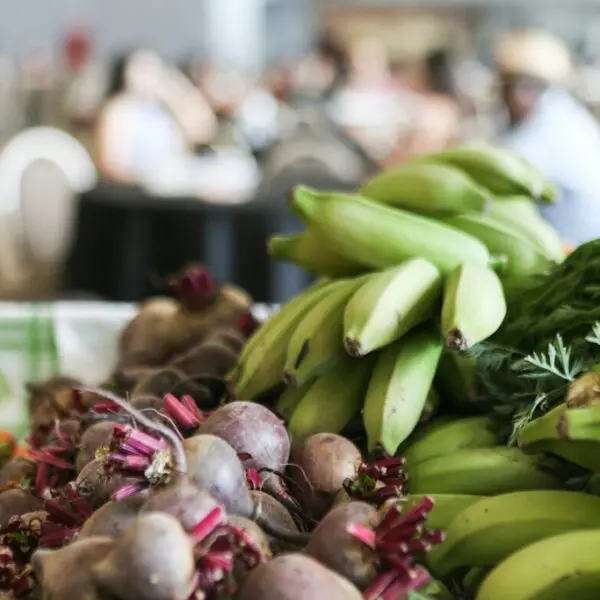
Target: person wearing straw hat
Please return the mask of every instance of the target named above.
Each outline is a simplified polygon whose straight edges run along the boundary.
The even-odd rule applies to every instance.
[[[600,236],[600,126],[591,114],[565,88],[571,73],[571,58],[568,50],[561,40],[543,31],[526,30],[509,32],[496,47],[495,62],[500,78],[501,95],[508,117],[508,125],[501,140],[503,144],[522,155],[540,170],[560,190],[557,204],[540,206],[540,211],[554,226],[567,244],[575,246]]]

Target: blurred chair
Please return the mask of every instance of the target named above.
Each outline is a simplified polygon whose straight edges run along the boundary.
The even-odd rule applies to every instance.
[[[76,205],[80,194],[96,184],[96,172],[92,160],[81,144],[64,132],[50,127],[37,127],[20,133],[7,144],[0,156],[0,298],[26,299],[51,296],[59,285],[62,271],[70,246],[76,223]]]

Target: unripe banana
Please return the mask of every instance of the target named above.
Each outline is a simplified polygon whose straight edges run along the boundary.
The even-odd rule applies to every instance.
[[[475,183],[472,179],[459,170],[452,167],[430,163],[414,162],[380,173],[367,182],[360,190],[360,194],[381,203],[428,215],[451,214],[459,214],[465,212],[481,212],[491,200],[490,192]]]
[[[333,193],[321,193],[303,187],[295,189],[291,205],[299,212],[327,239],[330,246],[351,260],[376,268],[385,268],[395,266],[407,259],[420,256],[430,261],[443,273],[447,273],[463,262],[477,262],[481,264],[488,264],[490,257],[485,245],[473,237],[458,230],[428,218],[385,206],[357,195]]]
[[[275,411],[280,417],[286,421],[289,421],[295,409],[314,383],[312,380],[300,387],[296,387],[287,386],[284,391],[278,399],[275,405]]]
[[[552,473],[550,461],[541,456],[531,456],[516,448],[497,447],[493,448],[472,448],[462,449],[445,456],[438,456],[419,463],[412,467],[407,463],[408,487],[410,494],[433,494],[437,493],[479,495],[492,495],[522,490],[545,489],[559,489],[562,485],[561,480]]]
[[[467,593],[469,598],[473,598],[476,594],[482,583],[485,578],[490,573],[491,569],[490,568],[472,567],[462,579],[461,584],[462,589]]]
[[[367,434],[369,449],[373,449],[379,444],[391,455],[395,454],[400,444],[407,439],[417,425],[431,387],[441,352],[442,346],[438,337],[428,329],[420,329],[413,332],[398,342],[385,348],[378,357],[366,395],[363,414],[363,420]]]
[[[268,251],[271,256],[281,261],[292,262],[306,271],[316,275],[332,277],[345,277],[355,275],[366,271],[366,267],[344,257],[329,246],[324,239],[314,232],[309,230],[295,235],[276,235],[271,237],[268,244]]]
[[[487,145],[471,145],[455,148],[451,148],[416,159],[417,161],[430,162],[452,166],[462,170],[480,185],[486,188],[496,195],[500,196],[527,195],[533,198],[551,202],[556,200],[556,191],[538,170],[529,163],[521,156],[504,149]]]
[[[284,378],[289,385],[297,387],[319,375],[323,374],[337,363],[345,354],[343,343],[343,324],[345,307],[349,299],[369,278],[361,277],[354,279],[339,282],[329,295],[321,298],[319,303],[310,309],[300,321],[289,341],[284,368]]]
[[[528,197],[511,197],[502,199],[491,204],[486,214],[493,219],[502,222],[511,227],[536,245],[551,260],[560,264],[564,259],[563,246],[559,235],[549,222],[542,218],[533,202]]]
[[[499,445],[501,441],[496,431],[497,427],[495,422],[489,417],[484,416],[480,417],[470,417],[439,423],[435,421],[422,429],[417,440],[411,444],[409,439],[409,446],[401,453],[409,466],[413,466],[424,461],[437,456],[444,456],[465,448],[478,448],[493,447]]]
[[[600,498],[579,492],[542,490],[511,493],[483,499],[463,510],[452,522],[446,530],[445,540],[431,551],[428,557],[429,566],[439,576],[445,576],[462,567],[483,567],[492,566],[523,547],[544,538],[578,529],[600,527]]]
[[[564,440],[556,439],[555,440],[543,441],[529,445],[522,449],[526,452],[545,453],[559,457],[578,466],[589,470],[593,472],[600,472],[600,438],[596,441]]]
[[[459,409],[463,409],[476,401],[476,380],[477,370],[475,357],[454,352],[444,352],[440,360],[435,380],[435,384],[444,399],[452,404]]]
[[[428,496],[434,500],[434,505],[427,518],[427,525],[429,528],[446,530],[460,513],[467,508],[480,500],[484,499],[484,496],[470,495],[440,494],[433,494]],[[410,494],[402,498],[403,511],[406,511],[424,499],[427,495],[416,495]]]
[[[476,344],[492,336],[500,327],[506,315],[507,307],[502,284],[495,272],[488,267],[472,263],[465,263],[454,270],[448,277],[445,285],[441,321],[442,334],[447,348],[453,350],[467,350]]]
[[[398,339],[412,328],[426,320],[432,314],[441,294],[442,281],[440,273],[434,265],[422,258],[413,258],[398,266],[373,275],[356,291],[347,304],[344,315],[344,345],[351,356],[363,356]]]
[[[290,338],[296,327],[306,313],[338,286],[339,282],[321,284],[308,290],[283,306],[269,321],[259,328],[256,334],[251,338],[238,363],[238,367],[234,372],[229,382],[233,392],[238,399],[250,400],[282,382],[286,353]]]
[[[600,567],[597,553],[600,546],[600,528],[586,530],[574,531],[546,538],[523,548],[511,555],[494,568],[484,580],[477,593],[476,600],[596,600],[600,586]]]
[[[316,379],[293,412],[288,427],[293,444],[297,444],[310,435],[322,432],[339,433],[360,411],[373,366],[373,359],[369,357],[358,359],[345,357],[330,371]]]
[[[502,276],[517,278],[526,278],[547,273],[553,264],[537,246],[510,227],[496,221],[486,215],[474,214],[464,214],[443,219],[443,222],[478,239],[485,244],[489,251],[494,254],[505,255],[508,260],[502,271]]]
[[[433,386],[429,390],[427,397],[423,410],[419,419],[419,424],[428,423],[436,414],[439,408],[440,404],[440,399],[439,395]]]

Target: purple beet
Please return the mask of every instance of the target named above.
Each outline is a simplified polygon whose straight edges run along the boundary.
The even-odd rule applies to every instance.
[[[362,596],[359,590],[347,580],[322,565],[313,559],[303,554],[288,554],[277,557],[270,561],[259,566],[250,573],[244,582],[238,600],[314,600],[318,599],[335,600],[361,600]]]
[[[189,600],[195,585],[194,575],[195,569],[192,541],[175,518],[163,513],[147,513],[141,516],[115,541],[113,546],[100,562],[92,567],[92,578],[102,592],[123,600]]]
[[[108,447],[116,423],[111,421],[104,420],[93,425],[87,429],[80,439],[79,447],[79,451],[76,458],[75,466],[78,473],[89,463],[94,460],[99,449]]]
[[[10,489],[0,493],[0,528],[5,527],[13,516],[18,516],[27,513],[38,511],[43,509],[43,502],[34,496],[30,492],[17,488]]]
[[[79,532],[78,539],[86,538],[96,536],[104,536],[112,538],[117,538],[135,521],[145,501],[144,496],[136,495],[117,502],[112,501],[108,502],[98,509],[88,518]]]

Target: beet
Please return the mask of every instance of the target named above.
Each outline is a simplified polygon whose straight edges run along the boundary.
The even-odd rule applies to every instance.
[[[306,555],[298,554],[289,554],[279,556],[268,562],[261,565],[252,571],[245,580],[239,595],[239,600],[313,600],[322,598],[328,600],[361,600],[362,596],[359,590],[348,581]]]
[[[91,537],[70,544],[58,550],[39,549],[33,554],[32,561],[38,583],[43,591],[43,598],[50,600],[69,600],[77,598],[88,600],[106,600],[106,598],[98,594],[90,572],[91,567],[103,559],[111,549],[114,543],[112,539],[107,537]]]
[[[255,522],[246,518],[235,515],[229,516],[229,523],[234,526],[246,532],[249,537],[256,545],[260,550],[261,554],[267,559],[271,558],[273,554],[268,536],[263,531]]]
[[[219,506],[219,502],[206,491],[191,484],[185,479],[180,479],[177,483],[153,490],[141,509],[141,513],[150,512],[164,512],[176,518],[187,532],[191,532],[197,524],[201,522],[212,510]]]
[[[353,443],[342,436],[330,433],[319,433],[306,438],[300,446],[294,450],[292,474],[296,482],[300,485],[309,501],[311,508],[317,516],[323,515],[331,506],[335,497],[343,487],[344,482],[348,479],[354,479],[362,462],[360,451]]]
[[[283,531],[298,532],[299,530],[297,525],[289,511],[274,497],[264,492],[255,490],[250,492],[256,506],[258,506],[260,511],[261,521],[270,523],[273,527]],[[290,544],[286,543],[276,537],[269,536],[271,546],[276,553],[286,550],[290,548]]]
[[[245,470],[234,449],[222,439],[213,435],[201,434],[184,440],[183,444],[187,459],[188,476],[191,483],[205,490],[224,505],[228,512],[249,518],[253,512],[254,505],[247,486]]]
[[[9,482],[20,483],[24,480],[32,480],[35,478],[36,470],[36,464],[32,461],[22,457],[14,457],[2,467],[0,471],[0,487],[6,486]]]
[[[129,484],[134,484],[137,480],[132,477],[127,477],[119,473],[107,474],[105,464],[105,459],[100,457],[93,460],[84,467],[78,475],[76,482],[76,486],[79,493],[84,498],[95,508],[99,508],[111,499],[111,496],[118,490]]]
[[[215,435],[223,439],[236,450],[238,454],[250,455],[248,459],[244,461],[244,466],[259,471],[264,468],[276,471],[283,471],[289,460],[290,446],[289,436],[282,421],[271,411],[265,407],[251,402],[237,401],[226,405],[216,410],[200,425],[199,432]]]
[[[75,466],[78,473],[90,462],[96,458],[96,454],[99,449],[104,447],[108,447],[116,423],[112,421],[103,420],[89,427],[82,436],[79,443],[79,451],[76,458]]]
[[[97,510],[88,518],[79,532],[78,539],[96,536],[104,536],[114,538],[119,537],[135,520],[145,501],[144,496],[135,495],[118,502],[110,501],[105,504]]]
[[[0,493],[0,528],[6,527],[12,517],[21,515],[27,513],[38,511],[43,509],[43,502],[34,496],[29,492],[22,489],[14,488],[16,489],[10,489]]]
[[[132,392],[131,397],[132,404],[137,396],[154,396],[161,397],[173,390],[186,376],[183,372],[174,368],[162,368],[154,371],[146,377],[141,379]]]
[[[195,569],[192,542],[177,520],[169,515],[161,513],[147,513],[141,516],[115,541],[113,546],[100,562],[92,566],[92,576],[99,589],[122,600],[186,600],[190,597],[194,587],[194,573]]]
[[[219,341],[214,341],[210,340],[201,343],[195,347],[171,361],[170,366],[179,370],[189,376],[209,375],[219,377],[223,377],[236,365],[238,354],[224,343]]]
[[[350,524],[359,523],[373,528],[379,523],[379,515],[377,509],[371,505],[361,502],[349,502],[330,511],[321,521],[312,534],[311,539],[305,550],[307,554],[321,563],[349,580],[362,589],[366,588],[374,579],[376,575],[376,556],[373,550],[350,534],[348,530]]]

